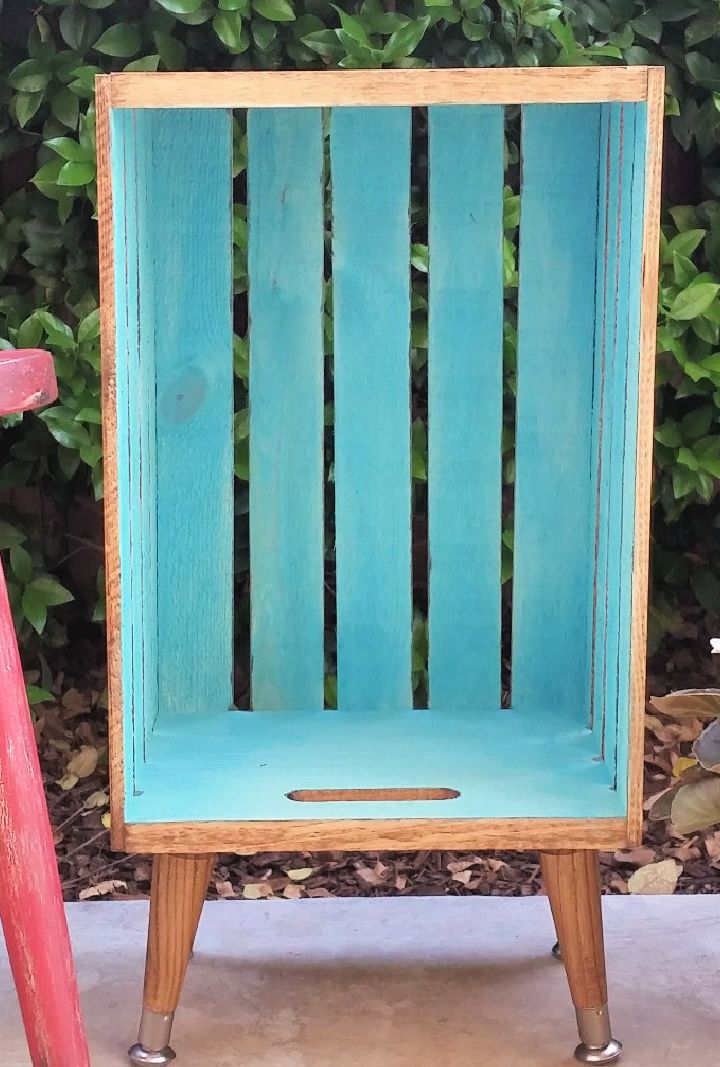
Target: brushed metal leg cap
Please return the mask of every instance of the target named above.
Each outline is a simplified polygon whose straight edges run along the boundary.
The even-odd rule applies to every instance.
[[[177,1056],[173,1049],[168,1046],[159,1050],[152,1050],[147,1048],[139,1043],[136,1043],[129,1049],[128,1054],[129,1060],[133,1067],[166,1067]]]
[[[590,1046],[584,1043],[579,1044],[575,1050],[575,1058],[582,1063],[589,1064],[607,1064],[616,1062],[620,1057],[622,1050],[622,1044],[614,1038],[601,1047],[595,1046]]]

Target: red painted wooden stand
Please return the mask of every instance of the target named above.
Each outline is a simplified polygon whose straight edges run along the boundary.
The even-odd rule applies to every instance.
[[[42,778],[4,576],[0,567],[0,916],[21,1008],[33,1067],[91,1067],[80,1011],[76,980]],[[58,394],[51,354],[40,350],[0,351],[0,415],[33,409],[53,401]]]

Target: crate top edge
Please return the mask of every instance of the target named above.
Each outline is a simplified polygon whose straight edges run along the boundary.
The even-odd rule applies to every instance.
[[[421,106],[469,104],[502,105],[542,103],[586,103],[641,102],[649,100],[651,78],[664,75],[663,67],[635,66],[439,69],[431,68],[327,71],[262,71],[127,73],[97,75],[98,96],[107,108],[229,108],[371,106]]]

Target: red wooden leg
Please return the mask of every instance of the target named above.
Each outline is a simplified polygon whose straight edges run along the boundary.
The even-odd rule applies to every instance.
[[[23,677],[2,568],[0,566],[0,912],[11,966],[18,994],[33,1067],[90,1067],[55,854],[34,734],[27,703]]]

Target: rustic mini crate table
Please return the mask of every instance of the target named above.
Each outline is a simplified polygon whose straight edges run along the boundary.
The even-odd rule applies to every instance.
[[[112,766],[112,830],[115,847],[155,853],[143,1018],[132,1063],[167,1063],[170,1029],[216,851],[504,847],[539,849],[580,1029],[579,1059],[604,1063],[618,1056],[607,1013],[596,851],[638,842],[641,826],[642,726],[663,71],[656,67],[530,70],[399,70],[302,73],[122,74],[97,79]],[[428,109],[428,366],[429,707],[413,709],[409,214],[413,109]],[[247,109],[250,361],[251,709],[237,710],[233,697],[233,373],[231,293],[232,109]],[[501,539],[503,391],[503,227],[504,123],[508,105],[522,106],[511,680],[510,707],[501,707]],[[332,383],[338,710],[324,710],[325,289],[330,278],[333,302]]]

